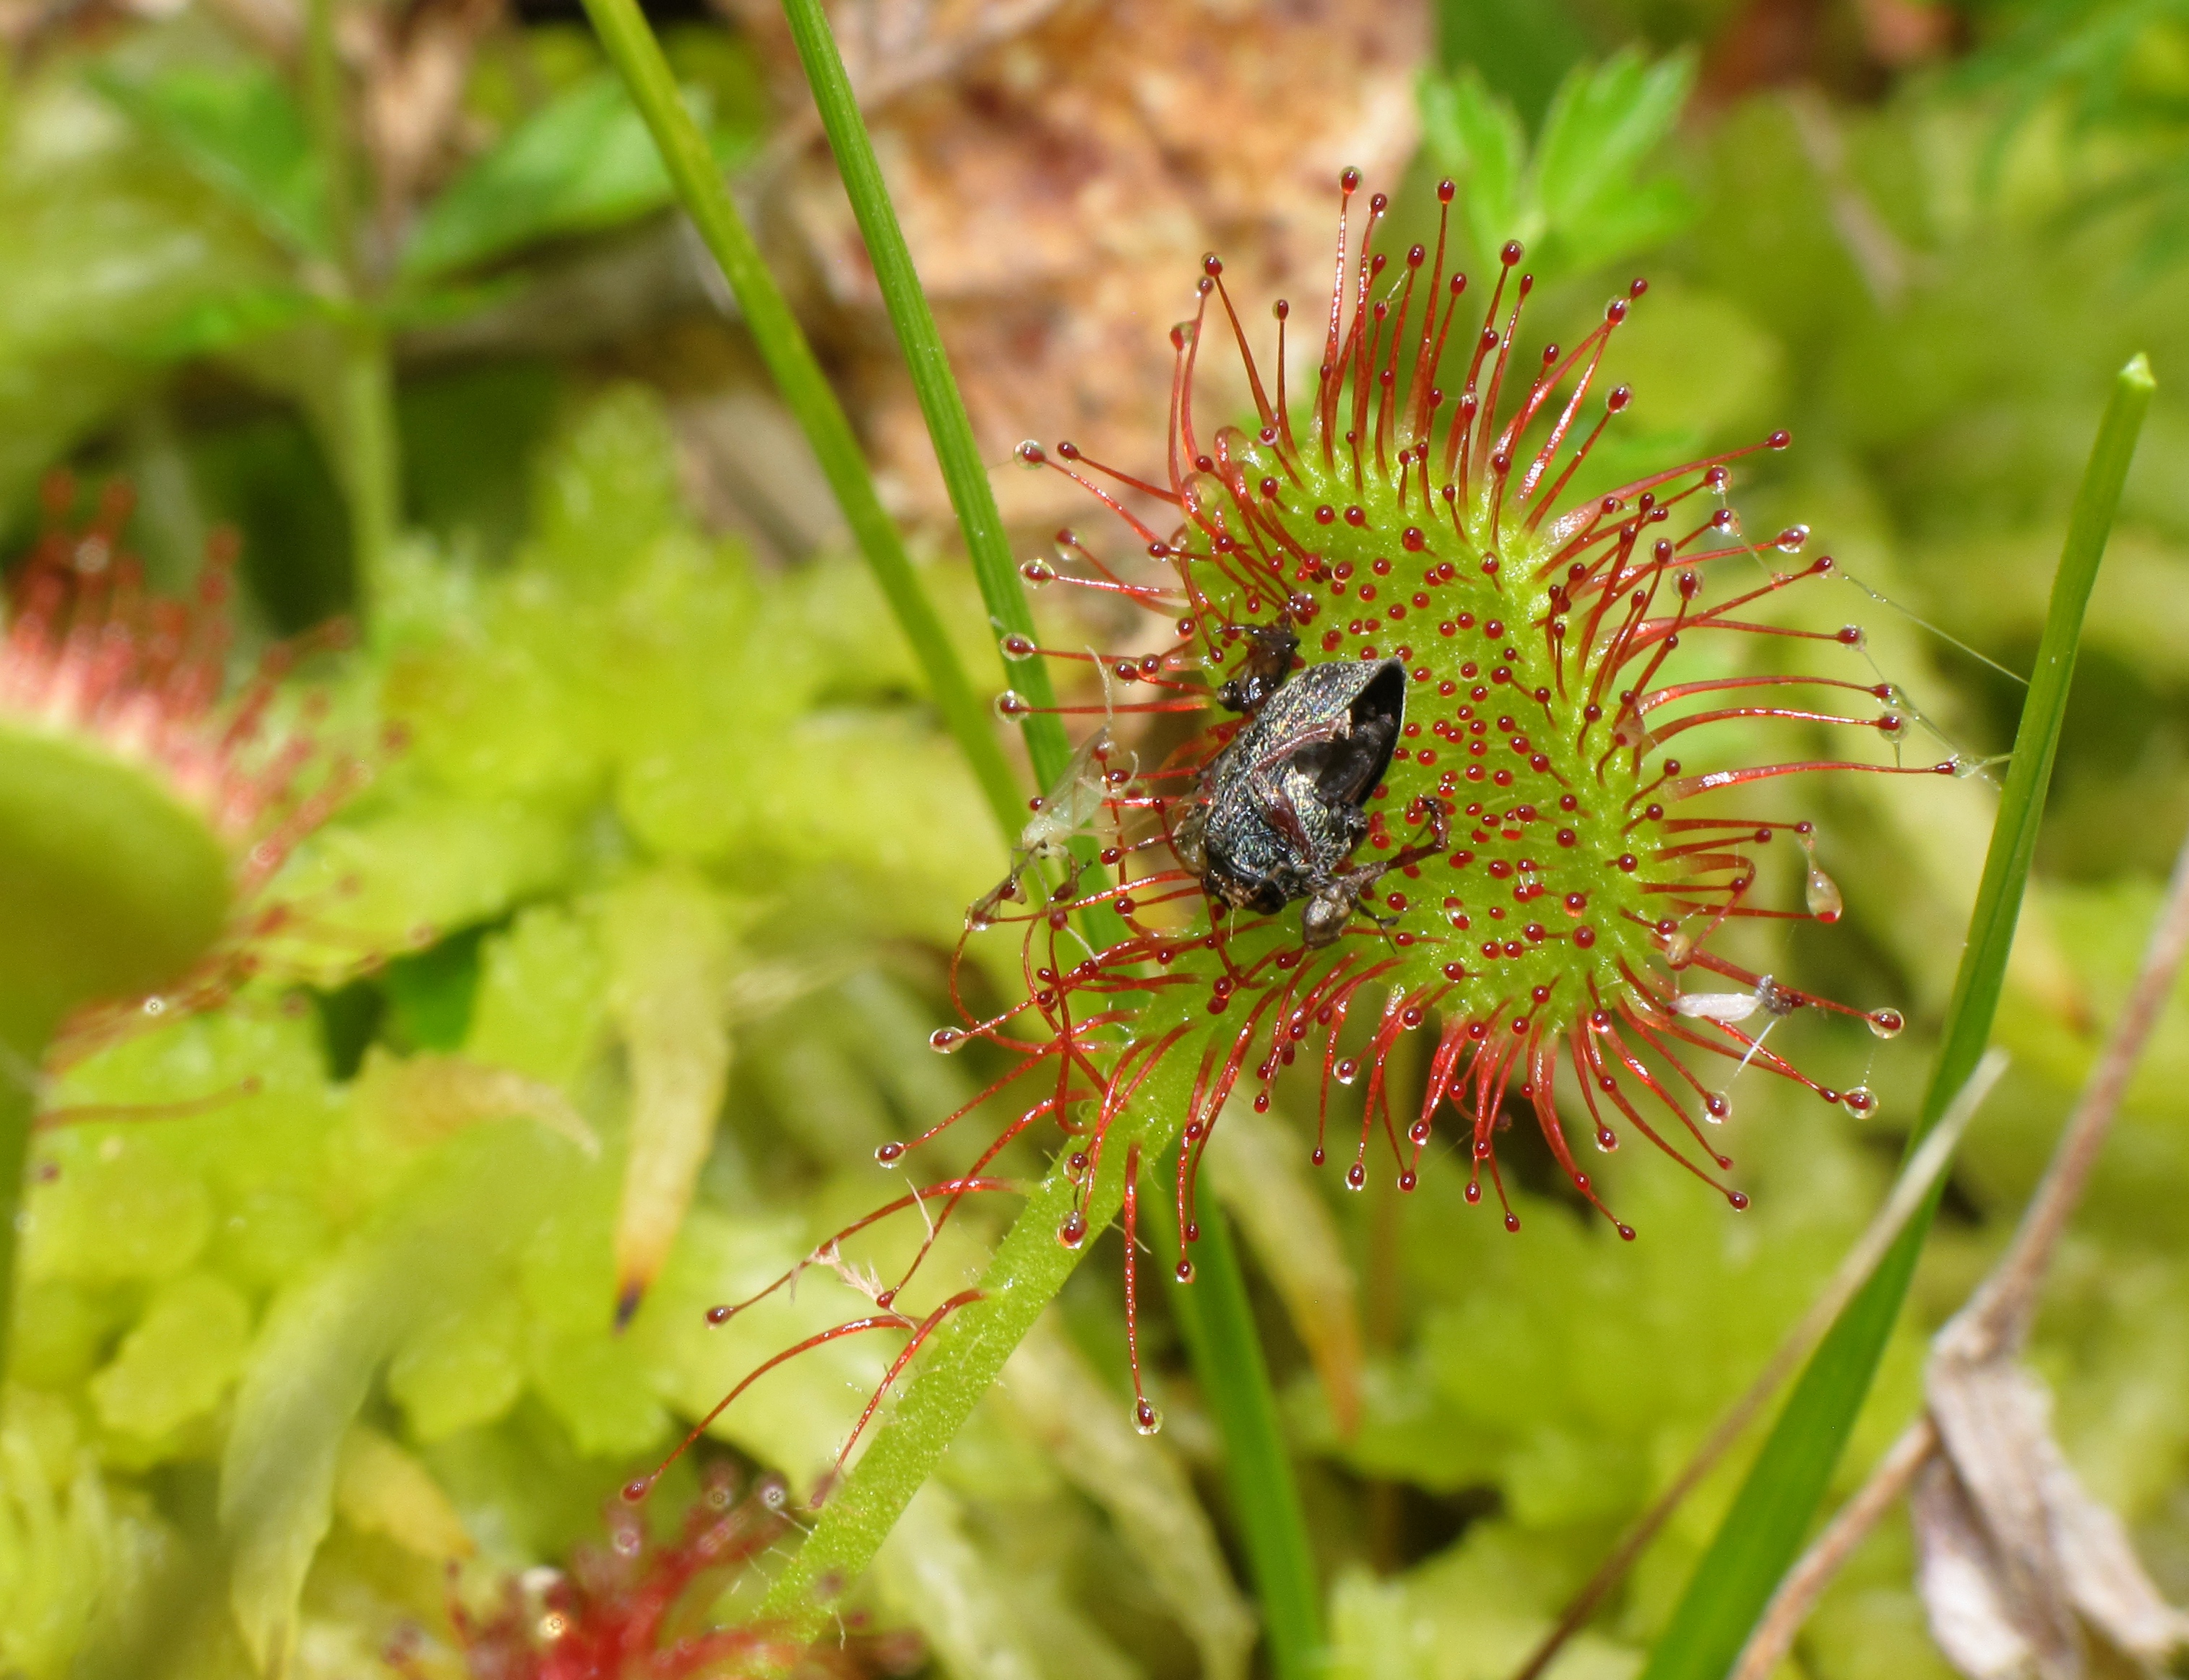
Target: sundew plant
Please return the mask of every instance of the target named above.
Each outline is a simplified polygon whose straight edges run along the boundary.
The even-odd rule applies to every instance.
[[[2159,885],[2188,814],[2179,357],[2178,8],[1925,4],[1176,8],[1119,0],[959,13],[800,0],[718,10],[310,3],[73,9],[14,21],[0,140],[0,1672],[40,1680],[907,1674],[949,1680],[1496,1680],[2164,1672],[2189,1633],[2189,1110],[2181,1099],[2189,869]]]

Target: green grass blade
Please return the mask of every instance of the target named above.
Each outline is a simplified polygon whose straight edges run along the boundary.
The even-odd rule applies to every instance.
[[[670,69],[636,0],[585,0],[586,9],[608,55],[627,86],[659,150],[681,201],[729,282],[761,357],[810,443],[857,543],[918,659],[948,728],[964,751],[1008,840],[1015,840],[1026,819],[1023,795],[996,739],[987,704],[975,691],[910,563],[895,525],[880,506],[864,458],[845,415],[727,189],[705,136],[681,102]]]
[[[1867,1394],[1903,1304],[1945,1179],[1942,1174],[1920,1210],[1818,1347],[1652,1655],[1643,1680],[1722,1680],[1805,1538]],[[2055,758],[2085,608],[2154,384],[2147,359],[2139,354],[2118,375],[2071,518],[1936,1066],[1908,1149],[1915,1149],[1976,1068],[1990,1035]]]
[[[784,12],[909,371],[981,591],[998,636],[1019,633],[1033,638],[1033,625],[1003,523],[932,314],[917,275],[846,72],[818,0],[784,0]],[[1071,750],[1060,720],[1049,711],[1038,710],[1025,719],[1025,738],[1038,781],[1048,789],[1063,772]],[[1054,707],[1055,696],[1044,662],[1038,657],[1008,668],[1012,684],[1038,708]]]

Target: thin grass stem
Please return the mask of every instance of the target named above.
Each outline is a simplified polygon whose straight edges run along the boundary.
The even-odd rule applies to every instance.
[[[976,694],[880,501],[849,421],[728,191],[704,134],[684,105],[663,52],[635,0],[585,0],[587,14],[659,150],[680,201],[732,289],[757,350],[812,449],[860,548],[919,665],[950,732],[968,760],[1007,841],[1015,840],[1026,818],[1024,797],[996,738],[988,707]]]

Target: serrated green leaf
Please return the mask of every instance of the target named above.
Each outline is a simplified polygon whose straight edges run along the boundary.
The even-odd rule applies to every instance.
[[[1486,261],[1508,238],[1532,241],[1537,231],[1521,198],[1523,166],[1528,147],[1519,118],[1509,104],[1493,94],[1478,73],[1469,66],[1451,77],[1425,76],[1419,88],[1426,147],[1432,161],[1464,187],[1462,206],[1477,258]]]
[[[604,230],[666,206],[674,196],[670,182],[645,125],[618,78],[605,72],[588,77],[557,94],[458,176],[427,210],[401,258],[400,274],[413,281],[444,276],[551,240]],[[747,133],[716,131],[710,137],[717,163],[728,169],[749,154],[754,138]],[[686,101],[706,127],[704,95],[687,90]]]
[[[288,89],[268,63],[246,59],[227,66],[168,65],[150,74],[132,75],[110,66],[93,74],[92,82],[150,137],[172,150],[196,174],[243,208],[266,233],[297,255],[324,257],[330,255],[324,167],[312,148],[307,123]]]

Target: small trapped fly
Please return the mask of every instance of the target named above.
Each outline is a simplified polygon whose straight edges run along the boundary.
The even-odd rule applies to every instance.
[[[1087,831],[1102,811],[1108,794],[1109,762],[1114,749],[1111,729],[1105,724],[1080,744],[1054,785],[1035,801],[1035,812],[1021,830],[1007,876],[966,909],[966,928],[976,931],[990,925],[1003,902],[1025,903],[1024,874],[1030,868],[1052,861],[1060,863],[1067,873],[1061,897],[1076,897],[1081,868],[1071,840]]]

